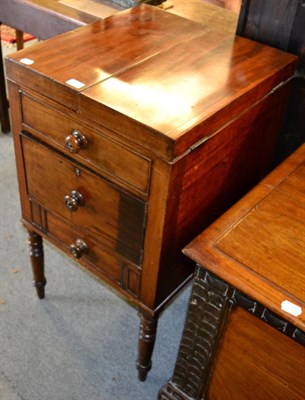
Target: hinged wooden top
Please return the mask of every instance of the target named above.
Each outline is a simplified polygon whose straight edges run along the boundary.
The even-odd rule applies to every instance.
[[[76,111],[85,117],[116,131],[130,140],[148,148],[162,158],[171,160],[187,151],[194,144],[215,131],[266,95],[275,87],[292,77],[297,57],[263,45],[223,33],[151,6],[141,5],[92,24],[64,34],[9,56],[7,63],[7,74],[10,79],[29,87]],[[25,64],[28,60],[32,60],[33,64]]]
[[[230,210],[200,235],[184,249],[184,253],[198,263],[224,280],[305,331],[305,143],[300,149],[274,171]]]

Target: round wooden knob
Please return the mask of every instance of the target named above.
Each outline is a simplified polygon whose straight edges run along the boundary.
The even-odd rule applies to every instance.
[[[88,144],[86,137],[82,133],[80,130],[74,130],[71,135],[67,136],[65,140],[65,145],[66,149],[70,151],[72,153],[77,153],[82,149],[86,148]]]
[[[83,196],[78,191],[74,190],[72,190],[70,194],[70,195],[65,196],[64,201],[65,204],[67,208],[71,211],[75,211],[79,208],[78,207],[83,205],[84,203]]]
[[[70,245],[69,251],[70,249],[70,254],[74,256],[74,257],[78,259],[82,257],[82,255],[87,253],[88,249],[88,247],[86,243],[81,239],[76,239],[75,243]]]

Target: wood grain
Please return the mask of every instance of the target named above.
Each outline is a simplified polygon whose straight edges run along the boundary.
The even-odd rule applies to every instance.
[[[93,120],[113,130],[117,130],[117,120],[113,114],[120,114],[120,134],[151,148],[156,145],[156,152],[160,153],[160,147],[164,148],[162,156],[171,160],[187,151],[195,142],[214,133],[216,129],[230,121],[231,110],[238,113],[268,94],[271,89],[290,78],[297,59],[293,56],[248,40],[229,36],[201,25],[150,6],[144,5],[93,24],[10,56],[7,62],[8,73],[13,81],[23,82],[35,90],[47,93],[49,97],[81,113],[83,117]],[[65,82],[72,78],[84,84],[83,88],[75,90]],[[29,68],[19,62],[24,57],[35,61]],[[80,46],[84,51],[78,52]]]
[[[304,371],[305,355],[305,348],[256,318],[239,307],[232,313],[218,353],[210,384],[208,399],[213,400],[219,399],[226,400],[241,400],[245,399],[252,400],[278,399],[285,400],[302,400],[305,388],[305,375]]]
[[[24,136],[22,140],[25,168],[27,175],[27,187],[28,197],[64,218],[77,229],[83,229],[90,232],[92,236],[99,240],[137,264],[141,265],[143,241],[145,225],[145,206],[144,202],[121,192],[114,186],[96,176],[85,169],[80,165],[49,150],[35,141]],[[84,204],[79,206],[76,211],[71,211],[65,206],[64,199],[74,189],[83,196]],[[48,184],[41,187],[41,182],[48,182]]]
[[[45,104],[45,99],[39,101],[26,93],[21,94],[21,100],[23,119],[23,128],[37,137],[50,143],[56,148],[78,161],[83,163],[99,172],[101,171],[112,178],[144,193],[147,194],[149,186],[151,164],[151,160],[133,151],[131,151],[121,144],[110,138],[111,134],[103,129],[98,130],[84,125],[80,119],[75,119],[75,115],[67,113],[67,110],[62,108],[58,109],[54,108],[54,104]],[[65,139],[75,130],[80,131],[85,137],[87,141],[87,147],[76,154],[72,154],[67,149],[65,145]]]
[[[289,160],[279,167],[206,231],[192,242],[183,252],[202,265],[208,265],[210,270],[251,297],[256,299],[266,307],[289,321],[304,331],[305,327],[304,268],[305,229],[304,206],[304,178],[305,144]],[[298,316],[294,316],[281,309],[281,304],[285,299],[301,307],[302,313]]]
[[[230,118],[230,109],[244,109],[268,93],[272,87],[286,80],[291,74],[291,59],[285,54],[249,41],[237,38],[232,40],[217,32],[203,32],[202,35],[183,42],[160,54],[145,61],[141,64],[106,80],[82,92],[80,98],[80,110],[87,118],[88,100],[101,103],[110,110],[115,110],[125,117],[122,121],[128,130],[128,119],[149,127],[163,134],[172,145],[171,158],[181,155],[198,140],[215,132],[215,128],[225,124]],[[109,111],[105,108],[104,120],[108,119]],[[184,93],[180,98],[179,93]]]
[[[210,28],[146,5],[138,7],[50,40],[11,56],[7,61],[7,70],[10,81],[15,81],[23,90],[17,95],[18,87],[11,83],[14,110],[21,117],[15,118],[16,149],[20,158],[18,133],[23,129],[50,147],[50,155],[55,150],[101,175],[100,179],[87,180],[91,196],[96,185],[103,187],[109,204],[113,198],[114,211],[109,209],[109,219],[103,215],[100,228],[93,216],[99,205],[93,205],[90,222],[96,233],[105,232],[112,249],[117,235],[119,207],[118,193],[122,190],[148,204],[144,243],[139,235],[137,255],[143,250],[143,273],[140,291],[143,305],[149,313],[161,309],[175,291],[188,280],[191,274],[191,268],[182,269],[185,262],[179,251],[188,241],[221,213],[256,182],[265,172],[279,128],[289,86],[285,81],[290,79],[296,62],[295,57],[242,38],[233,38]],[[69,154],[63,147],[63,137],[73,128],[81,128],[88,137],[88,147],[76,155]],[[65,218],[61,205],[50,202],[48,195],[36,191],[37,200]],[[21,176],[20,184],[24,207],[24,219],[30,222],[32,217],[27,199],[28,195]],[[75,89],[64,82],[69,76],[85,82],[84,89]],[[62,186],[45,167],[48,178],[61,192]],[[26,57],[34,60],[34,64],[27,66],[19,60]],[[71,184],[76,180],[65,171],[63,179]],[[178,106],[186,100],[186,116]],[[35,188],[36,179],[29,177]],[[138,103],[133,96],[139,92]],[[83,217],[78,226],[86,222]],[[133,229],[131,218],[129,232]],[[77,38],[77,45],[71,38]]]
[[[238,17],[238,13],[229,10],[225,8],[225,1],[215,1],[193,0],[169,0],[164,3],[164,8],[169,12],[192,20],[211,27],[214,29],[218,30],[230,35],[235,34]]]

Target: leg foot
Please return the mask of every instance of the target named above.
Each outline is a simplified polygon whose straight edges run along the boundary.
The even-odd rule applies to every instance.
[[[45,292],[44,288],[46,284],[46,281],[44,273],[44,260],[43,245],[43,241],[42,237],[38,234],[34,232],[29,232],[29,239],[30,255],[33,274],[33,284],[36,288],[37,294],[40,299],[43,299],[45,296]]]
[[[147,314],[143,312],[140,312],[141,323],[140,324],[139,343],[137,365],[138,372],[138,376],[140,381],[145,381],[148,373],[151,368],[152,364],[151,359],[155,342],[157,328],[158,318]]]

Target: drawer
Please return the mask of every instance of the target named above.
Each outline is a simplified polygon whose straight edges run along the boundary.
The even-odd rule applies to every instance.
[[[104,250],[91,236],[82,231],[78,231],[75,227],[50,212],[46,212],[45,216],[47,228],[47,235],[66,252],[71,254],[71,246],[73,246],[73,251],[83,266],[91,272],[112,284],[113,283],[136,298],[139,296],[140,283],[141,277],[141,270],[130,263],[126,260],[120,257],[108,250]],[[85,244],[85,250],[81,247],[80,244]]]
[[[30,130],[34,135],[51,144],[60,150],[70,155],[77,160],[84,162],[89,166],[99,170],[102,173],[123,181],[127,185],[137,189],[144,193],[148,192],[151,163],[149,159],[133,151],[110,139],[101,133],[79,123],[75,115],[75,119],[71,118],[55,109],[46,105],[26,94],[22,92],[21,99],[23,124],[26,130]],[[66,140],[70,146],[70,151],[67,146]]]
[[[85,168],[80,164],[61,154],[26,134],[21,135],[22,142],[27,188],[29,198],[62,217],[69,223],[76,228],[87,231],[100,242],[138,265],[141,265],[146,216],[146,203],[122,190],[118,187]]]

